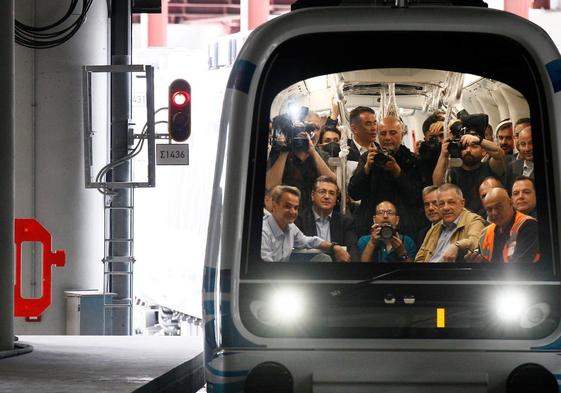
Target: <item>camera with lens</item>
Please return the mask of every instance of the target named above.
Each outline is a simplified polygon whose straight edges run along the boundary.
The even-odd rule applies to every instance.
[[[451,140],[448,146],[449,157],[452,159],[461,159],[461,154],[463,147],[460,141],[462,136],[466,134],[470,134],[478,136],[482,139],[484,139],[485,133],[485,129],[488,123],[488,116],[485,114],[476,114],[470,115],[464,109],[457,114],[458,121],[454,122],[450,127],[450,132],[452,136]]]
[[[308,150],[309,144],[307,134],[312,138],[317,128],[315,124],[302,121],[308,113],[307,107],[302,107],[296,120],[294,120],[286,114],[279,115],[274,118],[272,124],[272,150],[299,152],[304,152]]]
[[[432,136],[427,140],[421,142],[419,148],[419,154],[421,159],[425,161],[437,161],[441,150],[441,143],[437,136]]]
[[[386,240],[390,240],[396,233],[396,232],[393,226],[389,224],[381,224],[380,227],[380,239]]]
[[[378,150],[377,154],[375,154],[373,162],[374,166],[380,167],[384,167],[387,162],[390,161],[391,152],[387,150],[383,149],[376,143],[375,144]]]
[[[338,142],[332,141],[328,143],[327,143],[322,146],[322,150],[329,154],[329,157],[339,157],[339,154],[341,150],[340,145]]]

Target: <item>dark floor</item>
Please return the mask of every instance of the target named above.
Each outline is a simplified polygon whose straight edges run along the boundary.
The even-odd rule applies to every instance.
[[[164,385],[170,385],[170,379],[177,378],[184,366],[192,359],[202,352],[202,337],[133,336],[129,337],[113,336],[19,336],[19,342],[33,345],[33,352],[23,355],[0,359],[0,392],[55,392],[59,393],[92,392],[131,392],[143,386],[149,386],[158,381],[157,377],[168,376]]]

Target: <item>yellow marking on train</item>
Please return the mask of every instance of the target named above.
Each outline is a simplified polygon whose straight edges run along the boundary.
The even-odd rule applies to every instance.
[[[437,308],[436,311],[436,327],[439,328],[444,328],[446,327],[445,308]]]

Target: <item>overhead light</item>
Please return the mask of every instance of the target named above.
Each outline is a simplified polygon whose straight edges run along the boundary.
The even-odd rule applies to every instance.
[[[327,82],[327,75],[323,75],[305,80],[305,83],[307,88],[309,92],[313,92],[325,89],[328,87]]]
[[[463,84],[463,88],[464,87],[468,86],[476,82],[481,79],[482,79],[480,76],[471,74],[464,74]]]
[[[299,117],[301,112],[301,106],[295,103],[289,103],[288,106],[288,111],[291,118],[294,121],[298,120]]]

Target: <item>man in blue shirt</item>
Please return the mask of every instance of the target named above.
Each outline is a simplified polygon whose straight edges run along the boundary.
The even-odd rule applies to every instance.
[[[263,220],[261,251],[261,256],[264,261],[273,262],[287,261],[290,260],[293,248],[316,248],[332,255],[336,261],[346,262],[350,261],[350,256],[346,250],[336,243],[326,241],[316,236],[305,236],[294,223],[298,215],[301,194],[297,188],[289,186],[276,186],[273,190],[271,195],[272,201],[272,214]],[[323,262],[331,261],[330,257],[321,253],[310,260],[312,261]]]
[[[362,236],[359,240],[358,247],[361,253],[361,262],[408,262],[413,261],[416,254],[416,248],[412,239],[408,236],[397,233],[396,228],[399,222],[399,218],[397,210],[394,204],[388,201],[384,201],[375,206],[375,214],[373,218],[374,223],[371,228],[371,235]]]

